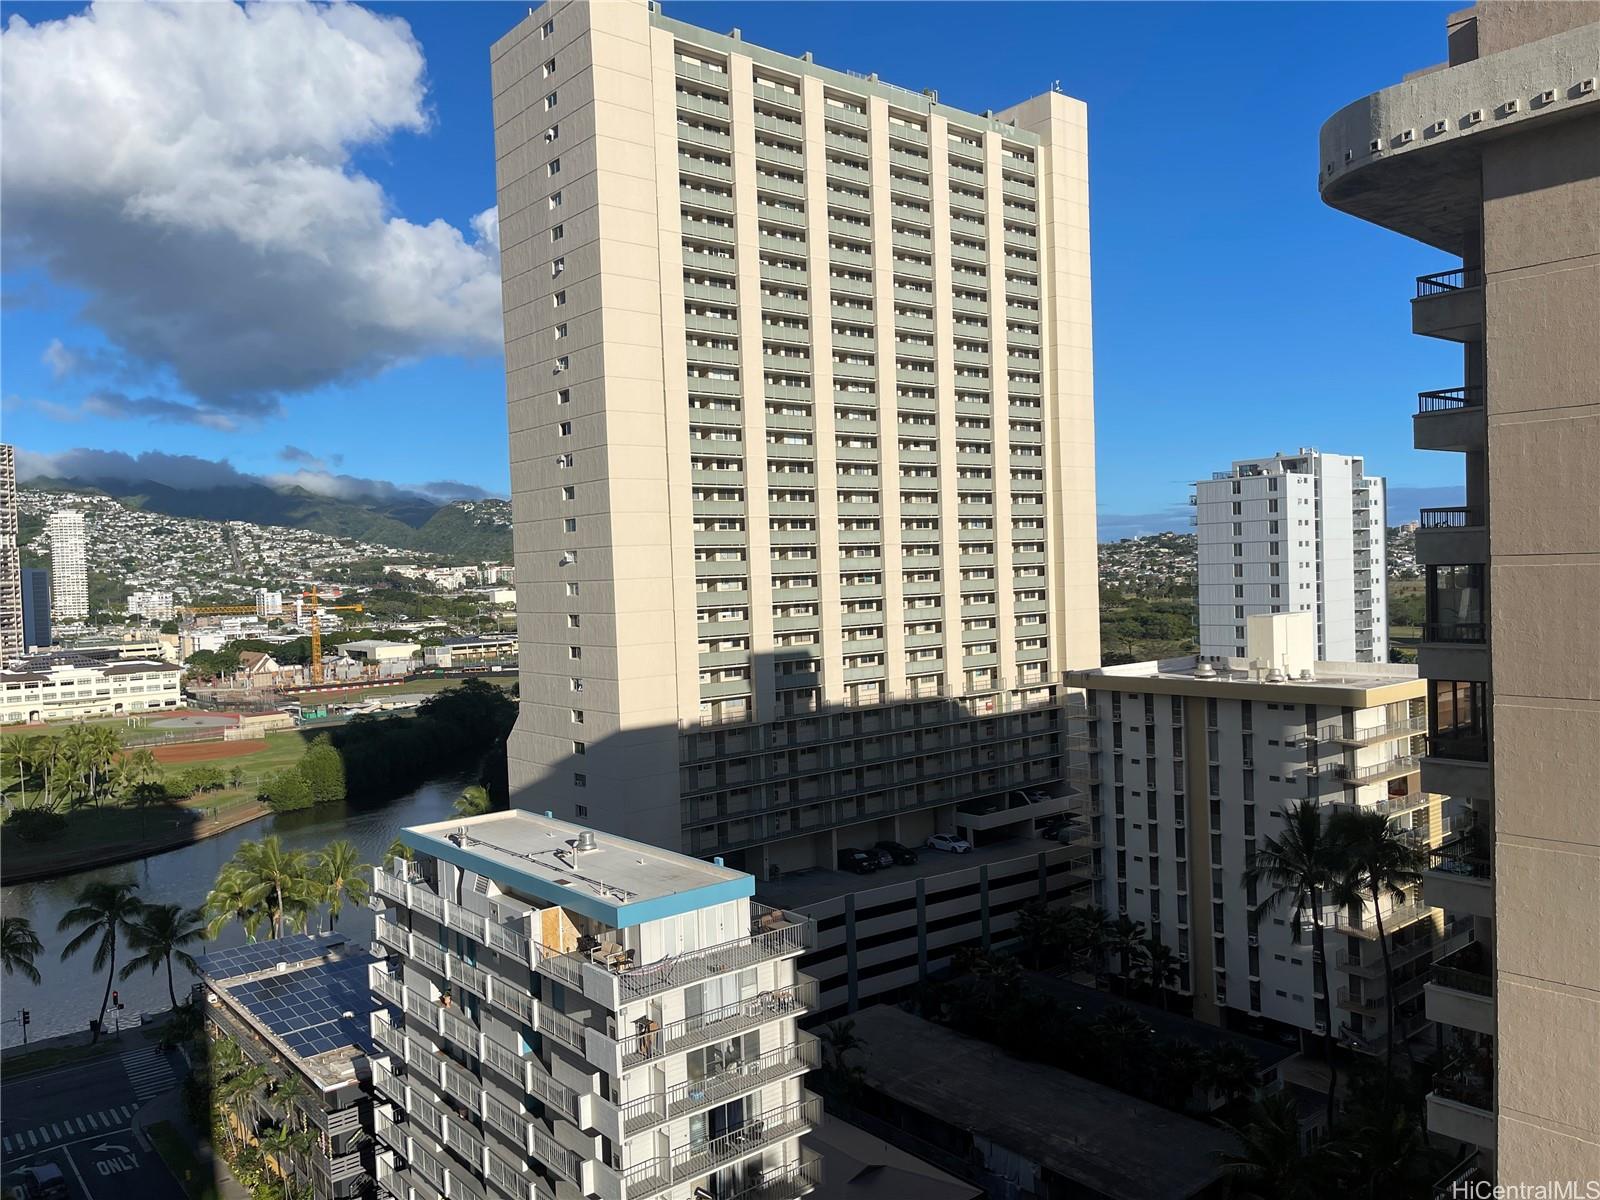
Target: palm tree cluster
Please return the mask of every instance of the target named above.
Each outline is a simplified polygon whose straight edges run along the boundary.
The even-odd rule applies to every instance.
[[[1144,985],[1165,1010],[1170,990],[1180,986],[1184,969],[1177,953],[1156,938],[1147,936],[1146,926],[1123,915],[1114,920],[1100,907],[1053,908],[1039,900],[1019,908],[1016,930],[1023,959],[1031,968],[1040,969],[1063,964],[1077,968],[1099,971],[1107,954],[1117,957],[1122,976]]]
[[[74,724],[60,735],[44,734],[8,738],[0,750],[0,781],[10,810],[51,813],[124,801],[138,788],[152,784],[161,771],[150,749],[124,750],[115,728],[105,725]]]
[[[303,1108],[309,1091],[295,1078],[251,1060],[236,1043],[220,1037],[209,1045],[209,1096],[215,1125],[220,1128],[227,1156],[240,1182],[253,1183],[260,1175],[275,1183],[275,1192],[285,1200],[315,1195],[314,1180],[304,1161],[323,1147],[323,1137]]]
[[[1331,1010],[1324,916],[1326,908],[1350,909],[1371,903],[1377,937],[1384,963],[1387,1030],[1394,1031],[1393,997],[1395,986],[1390,948],[1383,925],[1382,901],[1385,896],[1401,896],[1420,879],[1421,853],[1404,839],[1381,812],[1340,809],[1329,818],[1317,801],[1307,800],[1286,807],[1283,834],[1267,838],[1244,877],[1247,888],[1266,888],[1257,905],[1257,914],[1281,908],[1290,911],[1297,933],[1309,917],[1316,987]],[[1337,1082],[1336,1032],[1328,1021],[1322,1031],[1329,1076],[1326,1104],[1328,1125],[1334,1124]],[[1393,1074],[1395,1036],[1386,1038],[1385,1072]]]
[[[1254,1093],[1259,1066],[1254,1056],[1234,1042],[1221,1041],[1208,1049],[1184,1038],[1162,1038],[1132,1006],[1112,1003],[1095,1015],[1032,987],[1018,959],[969,948],[957,952],[950,981],[929,985],[920,997],[922,1015],[995,1044],[1019,1058],[1054,1066],[1176,1111],[1208,1111],[1213,1094],[1234,1105]]]
[[[268,836],[258,842],[244,842],[220,873],[203,907],[208,919],[207,936],[215,937],[231,922],[237,922],[252,942],[265,929],[268,937],[277,938],[291,931],[303,932],[320,923],[320,914],[326,912],[327,930],[333,931],[346,903],[364,904],[370,891],[366,876],[367,868],[352,843],[339,839],[317,852],[286,848],[277,836]]]
[[[115,979],[126,980],[146,967],[154,974],[165,968],[170,1001],[177,1009],[172,960],[193,971],[196,963],[185,948],[201,939],[204,931],[200,910],[173,904],[147,904],[137,897],[138,884],[127,880],[90,882],[79,891],[74,906],[59,919],[58,931],[77,931],[61,952],[62,962],[92,945],[94,973],[106,972],[107,980],[92,1038],[99,1040]],[[37,983],[41,978],[33,960],[44,950],[26,918],[15,917],[4,920],[3,957],[5,974],[17,972]],[[137,953],[117,971],[117,956],[120,943]]]

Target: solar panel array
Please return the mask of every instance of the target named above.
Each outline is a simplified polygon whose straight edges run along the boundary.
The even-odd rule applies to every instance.
[[[221,981],[274,968],[280,961],[291,965],[322,957],[324,953],[343,946],[346,940],[342,934],[293,934],[279,938],[215,951],[198,959],[201,972],[212,980]]]
[[[368,1017],[373,1006],[368,979],[368,966],[375,960],[363,951],[338,959],[242,983],[229,988],[229,993],[299,1057],[308,1058],[328,1051],[354,1046],[364,1053],[373,1052]]]

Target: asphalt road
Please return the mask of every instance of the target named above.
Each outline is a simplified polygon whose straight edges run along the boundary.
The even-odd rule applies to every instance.
[[[0,1086],[0,1163],[6,1183],[17,1169],[43,1162],[53,1163],[65,1176],[71,1200],[184,1200],[181,1188],[154,1151],[143,1149],[131,1125],[140,1105],[177,1086],[183,1070],[182,1057],[139,1039],[104,1057],[15,1078],[7,1074]]]

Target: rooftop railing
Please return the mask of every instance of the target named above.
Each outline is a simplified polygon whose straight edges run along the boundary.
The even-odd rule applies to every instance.
[[[1456,506],[1448,507],[1423,508],[1419,510],[1419,526],[1424,529],[1465,528],[1480,526],[1483,524],[1481,512],[1472,508]]]
[[[1427,622],[1423,628],[1423,641],[1432,643],[1473,645],[1485,643],[1487,626],[1482,622],[1448,621],[1450,622]]]

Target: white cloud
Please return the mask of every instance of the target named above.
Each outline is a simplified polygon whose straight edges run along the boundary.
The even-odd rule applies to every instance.
[[[53,338],[47,346],[41,357],[41,361],[50,368],[53,377],[58,380],[70,375],[78,366],[78,357],[58,338]]]
[[[54,280],[86,292],[85,314],[127,358],[152,371],[166,370],[207,409],[246,418],[276,411],[275,396],[374,373],[394,363],[438,353],[494,353],[500,338],[497,238],[491,211],[474,218],[472,239],[441,219],[418,225],[394,213],[381,185],[352,167],[350,154],[399,133],[428,130],[423,54],[405,21],[344,4],[107,4],[34,26],[14,15],[2,35],[3,198],[8,251],[43,264]]]

